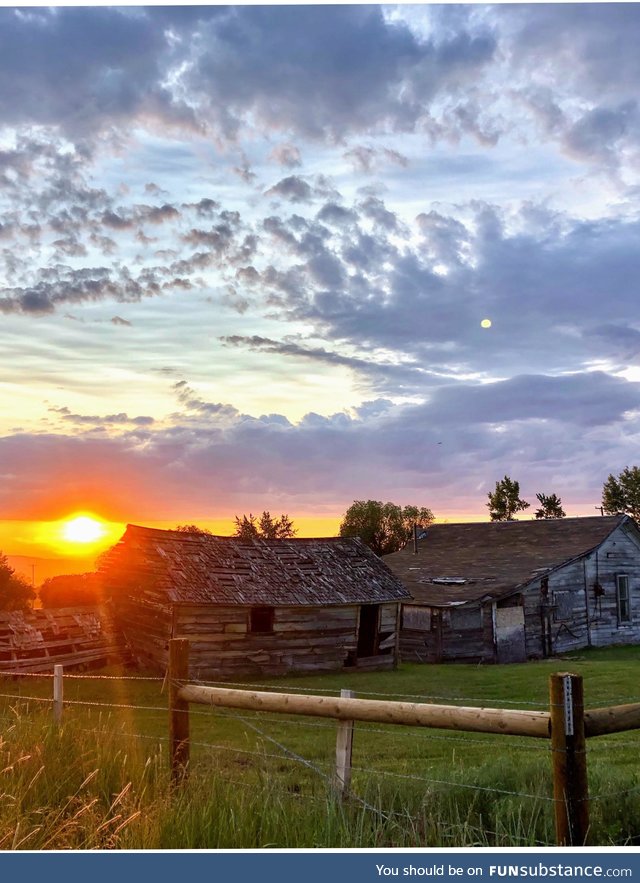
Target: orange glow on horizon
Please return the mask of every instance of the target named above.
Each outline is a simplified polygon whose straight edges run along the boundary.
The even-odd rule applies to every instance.
[[[70,557],[83,557],[96,556],[117,541],[124,531],[124,524],[108,521],[90,512],[75,512],[65,518],[54,521],[38,523],[34,538],[35,542],[44,547],[57,556]]]

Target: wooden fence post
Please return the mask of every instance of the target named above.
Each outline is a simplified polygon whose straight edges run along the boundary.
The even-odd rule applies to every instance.
[[[565,673],[558,673],[550,675],[550,715],[551,743],[555,813],[556,842],[558,846],[582,846],[586,844],[589,824],[589,814],[583,691],[583,681],[580,675]]]
[[[189,641],[185,639],[170,639],[169,644],[169,670],[170,745],[171,767],[171,782],[175,785],[182,781],[187,773],[189,758],[189,703],[179,698],[179,689],[188,681],[189,671]]]
[[[339,720],[337,727],[336,752],[336,774],[335,779],[337,793],[345,800],[348,796],[350,787],[354,720]],[[341,698],[354,698],[354,691],[347,689],[341,689]]]
[[[54,664],[53,683],[53,713],[54,721],[58,726],[62,723],[63,703],[63,664]]]

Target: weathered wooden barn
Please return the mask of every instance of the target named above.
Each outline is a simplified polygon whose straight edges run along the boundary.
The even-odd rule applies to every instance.
[[[614,516],[480,523],[432,525],[404,549],[383,559],[412,594],[412,600],[403,604],[400,645],[401,659],[422,661],[511,662],[544,657],[585,647],[640,643],[640,531],[631,517]]]
[[[190,676],[205,679],[229,679],[237,676],[364,668],[383,669],[395,667],[398,658],[399,606],[409,596],[397,578],[359,539],[241,540],[237,538],[128,526],[121,540],[105,558],[101,570],[104,589],[112,599],[114,617],[134,657],[144,666],[165,670],[170,637],[184,637],[190,640]]]

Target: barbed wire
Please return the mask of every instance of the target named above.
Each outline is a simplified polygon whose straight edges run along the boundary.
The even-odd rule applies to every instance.
[[[447,787],[469,789],[473,790],[534,799],[550,802],[555,802],[555,798],[542,795],[537,795],[526,792],[518,792],[510,790],[479,785],[471,783],[464,783],[430,778],[413,774],[404,774],[391,771],[375,771],[376,775],[420,782],[430,784],[435,784]],[[359,772],[371,775],[371,770],[356,767],[352,767],[352,772]]]
[[[620,797],[629,794],[634,794],[640,792],[640,784],[631,788],[621,790],[617,788],[615,791],[611,791],[589,796],[589,799],[593,801],[605,800],[611,797]]]
[[[166,676],[121,675],[105,675],[107,674],[93,675],[84,673],[80,674],[66,671],[63,672],[64,679],[91,680],[141,681],[164,682]],[[51,679],[56,675],[52,672],[29,672],[10,670],[0,670],[0,676],[5,676],[15,678],[19,677]]]
[[[447,695],[427,693],[407,693],[358,690],[356,698],[379,697],[394,699],[398,701],[409,699],[425,703],[436,701],[472,703],[472,707],[485,708],[487,701],[513,708],[515,704],[546,709],[550,706],[548,700],[538,700],[484,696]],[[267,692],[290,692],[334,695],[338,695],[338,688],[329,688],[302,686],[284,684],[236,682],[195,678],[189,681],[201,685],[225,688],[236,687]],[[95,674],[64,672],[64,679],[95,681],[135,681],[162,683],[166,681],[166,675],[162,676],[157,675]],[[50,679],[54,677],[53,673],[45,672],[25,672],[0,670],[0,676]],[[609,699],[609,703],[631,704],[640,701],[638,696],[616,696]]]
[[[234,754],[268,760],[295,762],[302,765],[317,775],[328,786],[332,786],[333,780],[332,773],[323,771],[334,769],[328,762],[314,762],[304,757],[261,729],[256,723],[237,713],[226,713],[226,717],[235,719],[253,731],[261,738],[277,747],[281,753],[277,754],[245,748],[237,748],[228,744],[192,741],[191,745],[213,751]],[[373,771],[369,768],[352,767],[352,772],[369,776],[417,782],[423,785],[462,789],[542,801],[552,803],[555,798],[526,792],[413,774],[384,770]],[[166,714],[165,708],[118,703],[108,703],[68,700],[66,704],[90,707],[160,711]],[[351,793],[350,798],[365,809],[386,819],[396,816],[417,821],[417,818],[406,813],[382,810],[356,795]],[[640,792],[640,784],[627,789],[591,794],[591,801],[603,801],[613,797],[619,797]],[[126,732],[115,730],[111,734],[120,737],[142,739],[152,741],[161,746],[170,740],[165,736]],[[52,703],[53,699],[12,694],[0,694],[3,698],[12,698],[25,701]],[[395,731],[370,728],[369,732],[390,734]],[[447,741],[469,741],[454,737],[440,737]],[[82,730],[97,735],[95,730]],[[437,738],[427,734],[425,738]],[[635,747],[636,743],[627,743]],[[490,742],[484,739],[477,741]]]

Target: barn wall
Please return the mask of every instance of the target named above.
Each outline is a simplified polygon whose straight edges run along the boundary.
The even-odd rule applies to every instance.
[[[640,542],[635,531],[622,525],[602,546],[596,554],[592,554],[586,563],[586,574],[591,640],[592,646],[602,646],[640,643]],[[631,623],[619,622],[616,589],[616,574],[627,574],[629,579]],[[603,592],[597,594],[593,585],[598,581]]]
[[[203,679],[232,679],[237,676],[281,675],[293,672],[340,671],[347,663],[355,668],[391,668],[395,665],[396,603],[381,605],[379,622],[380,654],[363,660],[356,659],[359,605],[328,607],[294,607],[274,608],[273,633],[250,633],[249,628],[250,607],[188,604],[176,605],[174,616],[174,637],[184,637],[190,639],[190,671],[192,677]]]
[[[122,635],[127,648],[136,663],[142,667],[161,672],[166,670],[168,663],[168,642],[172,635],[172,616],[170,607],[156,602],[147,602],[138,600],[130,596],[118,596],[113,605],[115,622]]]
[[[635,532],[628,531],[622,526],[596,550],[584,558],[566,565],[549,576],[547,594],[545,599],[540,579],[532,582],[525,591],[525,608],[527,655],[532,658],[579,649],[589,646],[604,646],[640,643],[640,544],[634,538]],[[619,622],[616,589],[616,574],[628,574],[631,606],[631,623]],[[601,592],[596,592],[595,583],[600,584]]]
[[[494,661],[494,649],[490,607],[477,604],[465,604],[458,607],[440,608],[411,604],[404,604],[400,637],[400,656],[403,661],[430,662],[445,662],[450,661],[465,662]]]

